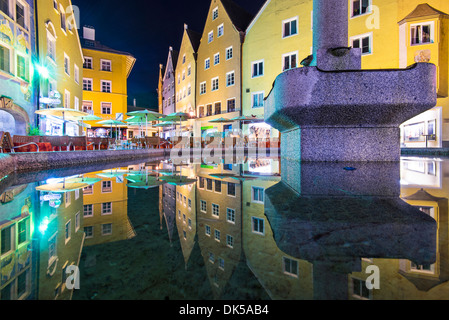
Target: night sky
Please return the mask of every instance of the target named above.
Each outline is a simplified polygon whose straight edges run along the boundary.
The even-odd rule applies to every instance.
[[[211,0],[182,1],[175,0],[72,0],[72,4],[79,7],[81,19],[79,35],[82,36],[82,27],[86,25],[93,26],[96,30],[96,40],[114,49],[131,53],[136,57],[137,61],[128,81],[128,101],[130,105],[135,97],[137,101],[137,106],[157,109],[157,95],[156,90],[158,83],[159,64],[165,65],[170,45],[178,51],[182,40],[184,23],[188,24],[190,29],[202,34]],[[233,0],[255,16],[266,0]]]

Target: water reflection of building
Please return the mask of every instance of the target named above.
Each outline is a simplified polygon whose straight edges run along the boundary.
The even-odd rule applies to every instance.
[[[175,228],[176,210],[176,186],[169,184],[165,184],[160,187],[160,207],[161,229],[163,228],[163,224],[165,223],[170,241],[172,241],[173,237],[173,233]],[[163,161],[159,167],[159,170],[170,172],[170,171],[175,172],[177,169],[171,164]]]
[[[197,230],[196,191],[196,184],[192,184],[176,186],[176,223],[185,262],[187,264],[195,244]],[[195,178],[195,165],[188,165],[183,167],[179,170],[181,175],[191,178]]]
[[[242,185],[240,180],[234,179],[227,175],[240,175],[240,166],[235,166],[231,164],[209,165],[197,165],[197,177],[198,177],[196,198],[197,204],[197,224],[198,241],[214,296],[214,298],[219,298],[222,293],[225,286],[231,277],[241,258],[242,252]]]
[[[126,169],[115,169],[98,172],[86,175],[86,177],[97,178],[101,178],[101,181],[91,186],[84,189],[84,206],[83,210],[84,222],[84,231],[86,235],[86,246],[129,239],[135,236],[133,227],[128,217],[128,190],[126,180],[127,167]]]
[[[9,189],[0,196],[0,230],[1,234],[0,243],[1,248],[0,255],[0,300],[21,300],[35,297],[37,288],[35,272],[36,264],[32,262],[36,258],[32,252],[36,252],[35,245],[32,241],[33,223],[36,216],[36,206],[37,202],[35,196],[34,185],[24,185],[15,187]]]
[[[280,182],[280,162],[276,159],[249,159],[244,167],[243,176],[243,193],[242,197],[243,205],[243,246],[248,265],[263,287],[272,299],[279,300],[302,299],[309,299],[313,298],[312,279],[312,266],[309,262],[292,257],[280,250],[273,238],[273,231],[270,226],[265,215],[265,191]]]
[[[58,193],[62,196],[55,203],[48,201],[41,201],[39,220],[39,258],[38,277],[39,281],[38,296],[39,300],[65,300],[70,299],[74,291],[66,289],[66,279],[70,273],[66,273],[66,268],[70,266],[79,266],[79,261],[84,242],[83,221],[82,213],[83,211],[83,192],[79,188],[78,190],[62,193]],[[48,193],[40,192],[41,197]]]

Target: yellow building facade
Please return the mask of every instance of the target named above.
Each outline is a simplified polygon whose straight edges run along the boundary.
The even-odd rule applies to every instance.
[[[241,51],[245,30],[253,17],[230,0],[212,0],[198,50],[196,91],[197,101],[197,118],[195,132],[196,137],[204,137],[219,134],[234,129],[238,129],[238,123],[218,124],[209,122],[220,117],[231,119],[241,115],[241,64],[242,58]]]
[[[103,120],[118,120],[124,122],[127,118],[126,114],[128,107],[127,80],[134,66],[136,60],[131,54],[124,52],[112,49],[95,40],[95,29],[85,27],[82,42],[84,56],[83,73],[83,92],[82,111],[100,117],[102,120],[91,122],[86,122],[93,127],[88,132],[88,136],[101,136],[106,137],[109,133],[107,127],[103,127],[97,123]]]
[[[76,15],[70,0],[56,0],[54,1],[42,1],[38,2],[37,30],[39,62],[35,69],[40,75],[39,89],[40,93],[39,108],[42,109],[56,107],[62,107],[71,109],[80,110],[83,97],[82,83],[83,57],[77,28]],[[54,117],[41,117],[40,127],[45,135],[63,135],[63,120]],[[81,132],[80,127],[73,123],[67,123],[67,135],[78,136]]]

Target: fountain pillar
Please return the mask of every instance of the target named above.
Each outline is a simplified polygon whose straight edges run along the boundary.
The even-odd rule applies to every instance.
[[[314,0],[314,56],[311,65],[286,71],[278,76],[270,93],[266,99],[265,110],[265,121],[282,133],[281,155],[286,158],[307,161],[339,162],[344,161],[400,161],[400,124],[434,107],[437,101],[436,86],[436,66],[428,63],[419,63],[405,69],[361,70],[361,49],[348,48],[348,4],[346,0]]]

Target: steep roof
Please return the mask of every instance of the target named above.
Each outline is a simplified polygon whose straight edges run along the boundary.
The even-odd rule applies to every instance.
[[[135,57],[130,53],[113,49],[107,46],[96,40],[91,40],[83,38],[82,37],[81,42],[82,48],[111,53],[122,55],[128,55],[126,56]]]
[[[422,3],[424,4],[419,4],[412,12],[399,22],[400,23],[404,22],[408,20],[411,20],[419,18],[424,18],[428,17],[441,15],[445,16],[449,16],[449,15],[444,12],[441,11],[434,8],[428,4],[426,3]]]
[[[249,13],[243,8],[231,0],[221,0],[222,3],[233,24],[237,29],[239,31],[245,31],[253,19],[254,17],[253,15]]]

